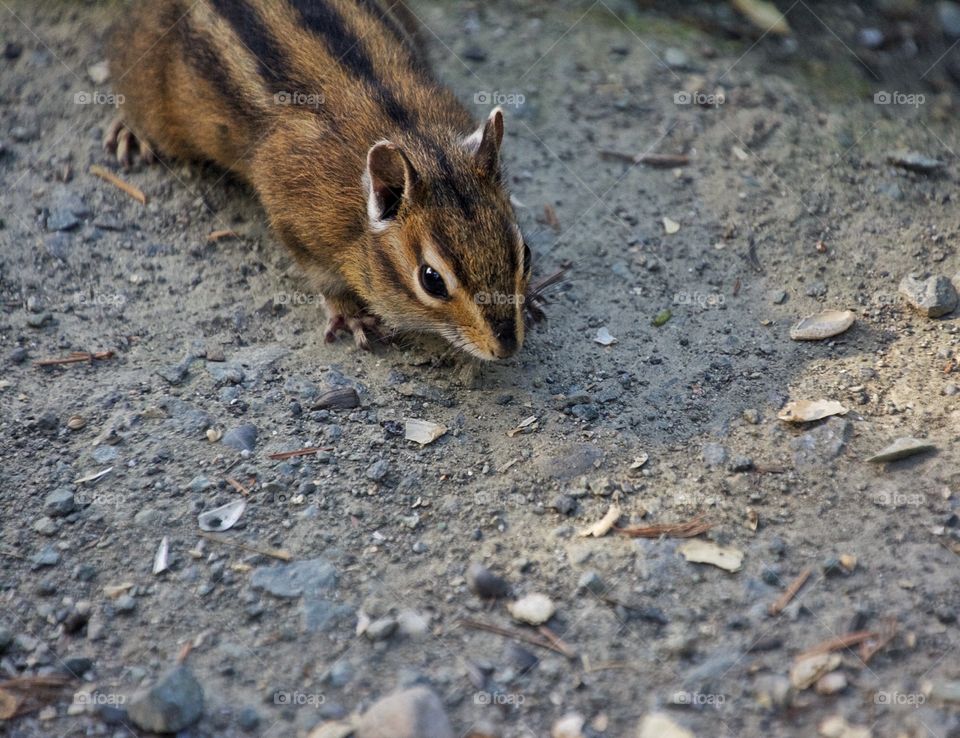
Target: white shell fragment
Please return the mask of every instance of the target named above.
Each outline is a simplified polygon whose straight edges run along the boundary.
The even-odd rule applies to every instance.
[[[638,738],[695,738],[694,733],[681,726],[665,713],[661,712],[654,712],[646,715],[641,722],[639,729]]]
[[[423,445],[430,444],[445,434],[448,430],[446,426],[425,420],[415,419],[407,419],[405,425],[405,438]]]
[[[231,502],[214,509],[203,512],[198,517],[198,523],[201,530],[209,532],[222,532],[230,529],[241,518],[246,506],[246,500],[239,498]]]
[[[790,680],[793,687],[799,690],[805,690],[811,686],[824,675],[835,670],[840,666],[842,659],[840,655],[835,653],[822,653],[810,655],[797,661],[790,668]]]
[[[672,219],[668,217],[664,217],[662,221],[665,233],[669,235],[677,233],[680,229],[680,224]]]
[[[935,445],[924,440],[910,437],[901,437],[875,455],[868,457],[867,461],[877,463],[887,462],[899,460],[917,454],[936,449]]]
[[[597,343],[603,346],[609,346],[617,343],[618,339],[611,334],[606,326],[602,326],[598,330],[593,340]]]
[[[168,537],[164,536],[161,541],[157,551],[155,555],[152,573],[157,575],[165,571],[169,568],[169,544]]]
[[[554,603],[545,595],[538,593],[532,593],[508,604],[508,609],[511,615],[515,620],[532,625],[540,625],[548,621],[554,614],[556,609]]]
[[[777,417],[784,421],[794,423],[809,422],[835,415],[845,415],[849,410],[839,402],[828,400],[798,400],[788,402],[780,412]]]
[[[688,562],[709,564],[730,572],[736,572],[741,568],[744,554],[738,549],[730,547],[723,547],[713,542],[697,539],[692,539],[678,549]]]
[[[618,504],[612,503],[607,512],[602,519],[579,531],[579,536],[584,537],[602,537],[608,533],[622,514],[622,510]]]
[[[822,312],[804,317],[790,329],[790,338],[797,341],[810,340],[821,340],[841,334],[850,328],[855,320],[854,312],[848,311],[827,310]]]

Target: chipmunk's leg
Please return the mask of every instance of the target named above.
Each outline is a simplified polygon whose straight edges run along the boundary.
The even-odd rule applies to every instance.
[[[119,115],[111,123],[106,132],[103,143],[103,148],[116,156],[117,160],[126,170],[135,162],[135,157],[145,164],[153,164],[156,160],[156,155],[153,149],[147,141],[136,136]]]
[[[357,347],[366,350],[370,348],[370,339],[377,337],[377,328],[379,321],[377,317],[366,312],[353,298],[343,295],[334,295],[324,297],[328,320],[325,331],[325,339],[328,344],[336,341],[338,331],[346,331],[352,333]]]

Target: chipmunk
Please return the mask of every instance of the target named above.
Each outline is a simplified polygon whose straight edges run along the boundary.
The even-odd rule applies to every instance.
[[[389,0],[389,10],[376,0],[142,0],[111,34],[108,57],[116,91],[124,96],[119,118],[110,127],[103,143],[127,167],[137,158],[149,164],[157,156],[211,161],[248,182],[258,194],[273,229],[324,298],[327,317],[325,340],[334,341],[339,331],[351,332],[358,346],[366,348],[380,320],[392,329],[439,333],[454,346],[486,361],[508,357],[522,345],[525,331],[523,305],[531,270],[531,257],[506,190],[500,152],[504,131],[504,112],[497,107],[478,128],[451,91],[436,82],[420,49],[418,23],[406,3]]]

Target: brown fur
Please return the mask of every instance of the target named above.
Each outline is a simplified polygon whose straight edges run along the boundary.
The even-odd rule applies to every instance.
[[[114,33],[109,57],[117,91],[124,94],[123,121],[136,136],[165,156],[213,161],[251,183],[259,195],[274,229],[325,297],[332,328],[349,327],[361,341],[369,312],[397,329],[439,332],[456,345],[484,359],[510,355],[523,341],[522,299],[529,277],[523,244],[500,172],[499,151],[503,116],[495,111],[477,133],[470,115],[449,90],[435,83],[420,52],[412,11],[399,2],[390,16],[372,0],[155,0],[142,2]],[[440,300],[425,292],[418,275],[424,264],[443,274],[450,296]],[[370,189],[383,196],[374,200],[375,219],[367,213]]]

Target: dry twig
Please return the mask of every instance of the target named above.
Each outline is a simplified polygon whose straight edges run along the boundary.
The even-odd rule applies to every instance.
[[[505,627],[469,618],[460,618],[458,622],[462,625],[473,629],[486,631],[541,647],[561,654],[570,658],[574,655],[572,649],[557,638],[551,633],[552,638]]]
[[[785,609],[808,580],[812,572],[811,568],[807,567],[792,581],[780,597],[769,606],[768,610],[769,614],[773,616],[777,615]]]
[[[98,165],[91,165],[89,172],[113,185],[142,205],[146,205],[147,201],[146,195],[138,188],[122,179],[103,167]]]

